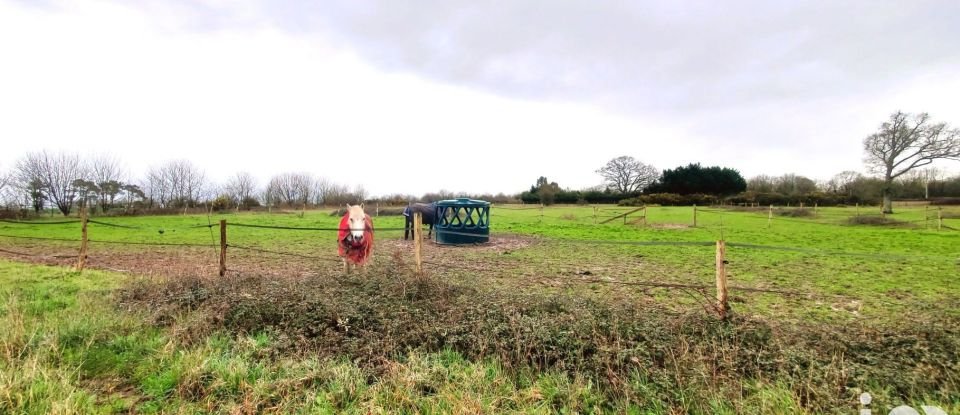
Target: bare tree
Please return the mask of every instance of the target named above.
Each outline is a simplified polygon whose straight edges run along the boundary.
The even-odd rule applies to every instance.
[[[11,175],[9,173],[2,171],[0,171],[0,192],[2,192],[7,186],[9,184]]]
[[[773,193],[777,178],[767,175],[758,175],[748,180],[747,185],[747,190],[756,192],[761,193]]]
[[[103,154],[95,157],[89,162],[90,178],[97,188],[97,197],[100,210],[102,213],[108,204],[112,205],[116,197],[119,193],[123,184],[124,169],[120,160],[112,155]]]
[[[791,173],[780,176],[774,179],[774,191],[781,194],[788,195],[802,195],[811,193],[817,190],[816,182],[809,178]]]
[[[256,180],[249,172],[239,172],[229,179],[225,187],[226,193],[238,207],[249,208],[252,203],[254,192],[256,188]]]
[[[849,197],[853,195],[854,191],[854,183],[863,177],[859,172],[853,171],[844,171],[833,176],[827,183],[828,191],[839,194],[844,194]]]
[[[884,186],[882,190],[883,200],[883,212],[893,213],[891,191],[893,180],[913,169],[928,165],[938,159],[960,160],[960,130],[950,129],[946,123],[932,123],[927,113],[911,114],[898,111],[890,116],[889,120],[881,125],[879,131],[865,138],[864,145],[866,156],[864,160],[871,170],[883,175]]]
[[[17,164],[18,182],[27,186],[39,184],[43,197],[54,204],[64,216],[68,216],[72,209],[77,190],[73,184],[75,180],[86,178],[86,169],[80,157],[76,154],[62,152],[58,153],[51,153],[44,151],[37,153],[27,153]]]
[[[160,168],[156,167],[152,167],[148,171],[146,176],[140,187],[143,191],[148,202],[149,207],[153,208],[154,206],[163,207],[167,201],[169,188],[168,190],[164,175],[164,171]]]
[[[207,191],[205,173],[200,169],[187,160],[173,160],[159,167],[152,168],[148,171],[144,186],[152,207],[155,202],[160,207],[192,207],[202,200]]]
[[[310,202],[315,186],[313,177],[308,173],[285,173],[272,177],[267,187],[270,198],[275,204],[285,204],[291,207],[302,206]]]
[[[347,203],[355,203],[348,186],[331,182],[328,186],[324,198],[324,205],[341,205]]]
[[[621,156],[611,160],[603,167],[595,172],[603,177],[608,186],[621,193],[631,193],[639,191],[653,183],[659,178],[660,172],[655,167],[643,163],[629,156]]]
[[[314,204],[320,206],[324,206],[331,203],[331,195],[334,184],[328,179],[324,177],[318,177],[313,184],[313,196]]]
[[[356,185],[353,192],[355,203],[363,203],[368,197],[368,193],[363,185]]]
[[[15,183],[15,176],[13,172],[9,171],[0,171],[0,204],[1,204],[7,207],[12,207],[13,205],[17,205],[18,196],[17,195]]]

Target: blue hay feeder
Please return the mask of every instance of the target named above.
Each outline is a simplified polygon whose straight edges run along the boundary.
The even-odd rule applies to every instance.
[[[440,244],[473,244],[489,242],[489,216],[490,202],[461,198],[454,200],[445,200],[437,203],[437,212],[435,227],[436,242]]]

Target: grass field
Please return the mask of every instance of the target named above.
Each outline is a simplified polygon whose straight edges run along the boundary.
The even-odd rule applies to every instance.
[[[900,404],[935,404],[952,411],[960,410],[960,286],[960,213],[944,209],[944,230],[937,231],[936,212],[922,207],[900,208],[890,219],[900,222],[879,226],[850,223],[855,208],[822,208],[813,213],[779,208],[768,227],[767,210],[699,208],[694,228],[692,207],[648,207],[645,225],[638,214],[599,225],[632,207],[493,207],[493,242],[483,247],[426,246],[427,278],[411,275],[411,244],[402,240],[401,217],[379,216],[374,266],[365,276],[340,276],[332,232],[228,227],[228,277],[215,279],[218,238],[216,223],[331,228],[339,221],[328,212],[108,218],[89,224],[90,267],[125,272],[69,271],[79,238],[79,224],[0,224],[2,299],[0,413],[118,413],[123,411],[177,413],[494,412],[775,413],[856,412],[855,395],[866,390],[875,395],[876,413]],[[719,323],[710,313],[715,255],[713,246],[673,244],[718,241],[727,241],[733,320]]]

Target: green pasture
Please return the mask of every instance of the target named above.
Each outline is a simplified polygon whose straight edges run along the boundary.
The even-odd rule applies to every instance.
[[[219,288],[213,275],[196,283],[175,285],[150,308],[129,300],[137,275],[34,265],[0,259],[0,413],[697,413],[857,413],[856,394],[870,390],[881,413],[899,404],[934,404],[953,412],[960,408],[955,328],[960,314],[960,208],[944,209],[944,229],[937,231],[936,211],[921,207],[899,208],[890,218],[903,223],[880,225],[850,224],[856,208],[819,208],[815,215],[776,208],[771,222],[766,209],[698,208],[695,228],[692,207],[647,207],[645,224],[638,211],[624,219],[614,217],[635,208],[578,206],[538,207],[514,205],[491,208],[492,236],[527,242],[494,249],[435,249],[432,255],[449,257],[463,268],[426,268],[441,281],[478,285],[477,291],[492,302],[478,307],[481,314],[460,320],[468,332],[489,317],[485,311],[516,307],[542,296],[544,314],[503,317],[530,330],[557,324],[557,330],[529,347],[557,347],[553,337],[610,329],[598,316],[618,320],[605,303],[653,305],[703,318],[707,311],[697,312],[698,299],[683,292],[616,283],[676,283],[709,287],[714,283],[715,240],[726,240],[734,322],[728,326],[675,317],[676,332],[657,328],[664,316],[652,310],[647,325],[618,327],[617,335],[649,346],[619,351],[588,336],[569,342],[584,351],[597,347],[640,366],[621,375],[595,376],[609,369],[519,365],[497,357],[467,358],[472,349],[409,349],[373,370],[350,356],[318,356],[307,346],[291,350],[289,337],[278,325],[245,332],[210,324],[207,315],[230,304],[207,309],[190,305],[191,296]],[[340,220],[327,210],[298,212],[91,218],[114,226],[89,223],[90,255],[113,251],[137,252],[156,244],[219,245],[219,220],[227,220],[230,244],[335,258],[334,232],[322,230],[285,230],[230,226],[240,224],[302,228],[335,228]],[[63,218],[47,218],[30,223],[0,222],[0,247],[9,251],[75,253],[80,237],[80,223],[46,224]],[[375,314],[381,298],[350,297],[324,306],[333,314],[364,309]],[[378,242],[402,239],[402,216],[374,217]],[[285,295],[323,288],[324,284],[266,281],[263,289]],[[403,308],[420,279],[401,273],[396,293]],[[256,304],[258,293],[240,287],[234,299],[246,308]],[[736,358],[757,366],[758,373],[736,374]],[[597,302],[590,316],[580,315],[580,297]],[[378,251],[378,270],[389,270],[389,252]],[[471,297],[453,295],[443,300],[468,304]],[[659,364],[625,357],[649,354]],[[535,334],[503,332],[506,347],[514,336]],[[863,208],[860,215],[880,216]]]
[[[842,316],[900,316],[909,311],[932,311],[960,316],[960,290],[955,283],[960,267],[960,207],[942,210],[943,227],[938,231],[937,209],[922,207],[898,207],[895,214],[886,216],[897,223],[886,225],[850,224],[850,217],[880,217],[875,208],[856,207],[808,208],[774,208],[772,219],[767,208],[752,209],[711,207],[697,207],[695,228],[693,207],[649,207],[621,218],[616,217],[637,208],[612,206],[534,206],[512,205],[491,207],[491,234],[531,236],[539,242],[507,254],[485,251],[459,253],[467,263],[491,269],[487,274],[523,286],[526,276],[561,278],[587,273],[618,281],[712,285],[716,260],[712,242],[723,238],[727,243],[727,270],[737,306],[742,312],[781,315],[797,319],[836,319],[837,309],[850,311]],[[126,245],[122,243],[219,246],[219,220],[228,222],[228,241],[232,245],[324,257],[335,261],[335,231],[268,229],[233,226],[243,224],[297,228],[336,228],[340,219],[325,209],[300,212],[92,218],[118,227],[89,223],[90,256],[106,250],[138,251],[150,245]],[[0,222],[0,235],[71,240],[70,242],[0,237],[0,246],[49,244],[55,252],[71,253],[80,237],[80,223],[42,224],[65,220],[55,217],[28,224]],[[381,241],[402,239],[403,216],[375,216],[376,238]],[[617,242],[662,243],[667,245],[621,245]],[[735,286],[762,290],[736,292]],[[790,291],[787,295],[762,291]],[[672,292],[656,294],[672,298]],[[685,298],[675,300],[686,307]],[[231,249],[230,255],[243,254]],[[691,246],[682,243],[704,243]]]

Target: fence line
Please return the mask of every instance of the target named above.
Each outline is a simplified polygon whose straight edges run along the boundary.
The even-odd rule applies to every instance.
[[[144,229],[143,227],[135,226],[123,225],[106,222],[98,221],[99,220],[88,219],[87,222],[92,224],[96,224],[110,227],[128,229]]]
[[[328,227],[298,227],[286,226],[264,225],[237,223],[230,222],[229,226],[266,229],[283,230],[312,231],[350,231],[350,228]],[[375,228],[373,231],[378,232],[403,231],[407,228]]]
[[[332,258],[293,253],[280,251],[268,250],[260,248],[231,244],[227,244],[227,248],[233,248],[243,250],[247,250],[255,252],[273,254],[277,255],[298,257],[302,258],[311,259],[326,260],[334,262],[341,262],[341,260]]]
[[[841,255],[886,260],[958,260],[941,256],[913,255],[858,252],[730,242],[724,243],[722,234],[718,241],[612,240],[566,239],[551,238],[548,243],[576,245],[656,246],[697,247],[717,246],[717,280],[718,300],[714,306],[705,294],[710,285],[609,280],[597,278],[559,278],[566,283],[593,283],[627,285],[681,290],[690,294],[687,290],[696,290],[696,294],[702,294],[721,317],[725,318],[727,288],[745,292],[771,293],[809,298],[826,296],[795,291],[733,286],[726,287],[726,273],[722,265],[728,262],[724,259],[726,247],[741,249],[776,250],[821,255]],[[227,244],[225,231],[228,224],[224,219],[221,223],[221,249],[220,254],[221,270],[225,270],[225,252],[228,247],[255,252],[334,262],[340,263],[341,259],[296,253],[235,244]],[[191,226],[186,229],[207,228],[211,230],[211,244],[112,240],[87,240],[85,232],[83,239],[91,243],[126,245],[171,246],[198,247],[213,246],[216,253],[216,239],[212,232],[213,224]],[[341,231],[349,229],[336,227],[306,227],[263,225],[244,223],[229,223],[235,227],[298,231]],[[423,261],[417,252],[417,262],[440,267],[489,273],[498,269],[469,267],[461,264],[453,265],[440,262]],[[80,242],[75,239],[0,234],[6,238],[74,242]],[[147,229],[140,226],[131,226],[93,220],[88,220],[84,222],[110,227],[135,230]],[[4,222],[19,224],[66,224],[81,223],[85,221],[39,222],[28,223],[4,220]],[[475,233],[436,229],[437,233],[476,237]],[[39,255],[1,249],[0,251],[14,255],[42,257]],[[726,211],[700,208],[699,212],[714,214],[722,215]],[[795,220],[779,217],[776,219],[804,223],[828,224],[813,221]],[[379,228],[381,232],[406,230],[406,228]],[[84,253],[74,256],[55,256],[67,258],[85,257]],[[762,220],[769,218],[746,215],[746,217]],[[838,298],[852,298],[847,296],[834,296]],[[423,237],[417,232],[418,239]]]
[[[0,219],[0,222],[6,223],[26,225],[50,225],[73,224],[78,224],[81,222],[78,220],[56,221],[21,221],[4,219]]]
[[[133,245],[156,246],[172,246],[195,247],[206,247],[210,246],[209,244],[191,243],[158,242],[136,241],[127,241],[105,240],[88,239],[88,243],[112,244],[121,245]]]

